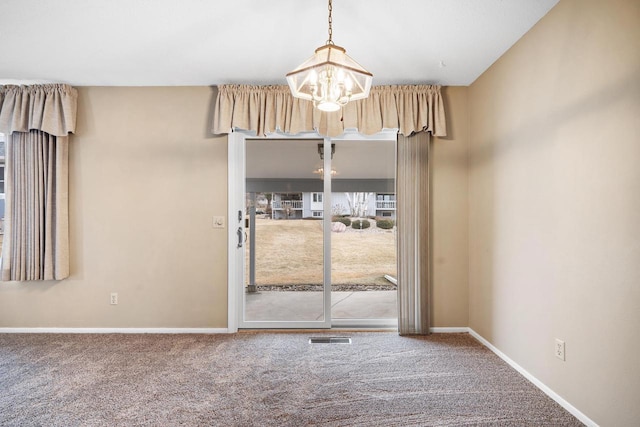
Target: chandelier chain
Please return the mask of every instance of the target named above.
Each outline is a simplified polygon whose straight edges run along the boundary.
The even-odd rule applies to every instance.
[[[327,44],[332,45],[330,44],[334,44],[332,38],[332,0],[328,0],[328,12],[329,10],[328,19],[328,31],[329,39],[327,40]]]

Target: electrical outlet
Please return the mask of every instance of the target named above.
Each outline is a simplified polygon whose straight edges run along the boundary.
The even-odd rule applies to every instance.
[[[110,298],[110,304],[113,305],[117,305],[118,303],[118,294],[116,293],[111,293]]]
[[[565,361],[565,342],[559,339],[555,339],[555,356],[563,361]]]

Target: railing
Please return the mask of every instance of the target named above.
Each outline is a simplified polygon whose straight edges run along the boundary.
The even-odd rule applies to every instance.
[[[376,201],[376,209],[396,209],[396,201]]]
[[[284,209],[288,207],[292,209],[300,210],[303,209],[303,201],[297,201],[293,200],[295,201],[273,201],[272,204],[272,208],[275,209],[280,210]]]

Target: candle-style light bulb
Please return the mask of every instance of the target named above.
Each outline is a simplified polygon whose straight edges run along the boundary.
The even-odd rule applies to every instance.
[[[353,87],[353,82],[352,80],[348,75],[345,80],[345,87],[347,91],[347,92],[351,92]]]
[[[317,74],[315,70],[311,70],[309,73],[308,78],[309,83],[312,85],[316,85],[317,83],[318,78]]]

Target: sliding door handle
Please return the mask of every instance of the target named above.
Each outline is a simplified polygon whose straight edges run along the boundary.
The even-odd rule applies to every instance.
[[[242,227],[238,227],[237,231],[238,241],[237,247],[239,248],[243,247],[243,242],[244,244],[243,237],[243,231]]]

